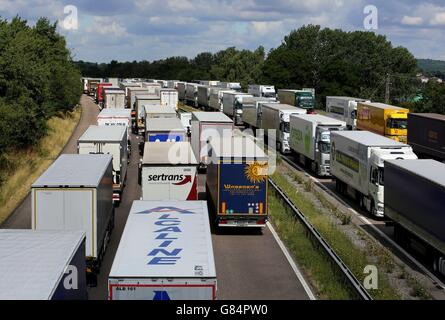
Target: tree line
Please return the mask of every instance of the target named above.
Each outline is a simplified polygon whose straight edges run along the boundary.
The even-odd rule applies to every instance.
[[[3,155],[9,150],[26,148],[38,142],[47,133],[47,120],[60,112],[70,111],[78,104],[82,89],[80,72],[73,62],[64,37],[57,33],[57,25],[44,18],[39,19],[35,25],[30,27],[24,19],[17,17],[11,20],[0,20],[0,160],[1,166],[7,165]]]
[[[388,87],[390,91],[390,102],[396,104],[410,107],[413,111],[418,109],[434,111],[440,111],[441,106],[436,103],[437,90],[430,85],[422,86],[416,78],[418,70],[416,58],[404,47],[396,47],[384,36],[369,32],[347,32],[337,29],[322,28],[316,25],[308,25],[293,31],[283,39],[281,45],[267,53],[262,46],[255,50],[237,50],[234,46],[216,53],[204,52],[191,59],[184,57],[172,57],[151,62],[147,61],[120,62],[116,61],[106,64],[89,63],[82,61],[76,62],[84,76],[99,77],[174,79],[185,81],[214,79],[215,80],[240,82],[245,90],[248,84],[272,84],[279,88],[297,88],[310,87],[316,89],[318,106],[323,108],[326,95],[361,97],[384,102]],[[425,99],[418,102],[414,102],[419,95]],[[429,101],[425,105],[422,101]]]

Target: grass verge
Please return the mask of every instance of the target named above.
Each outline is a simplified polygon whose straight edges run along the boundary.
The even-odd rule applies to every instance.
[[[288,182],[284,176],[276,172],[272,177],[273,181],[284,191],[291,200],[301,211],[311,223],[325,239],[359,280],[363,282],[365,277],[364,270],[367,265],[376,265],[379,271],[381,269],[378,261],[371,260],[370,256],[366,249],[356,247],[345,233],[341,231],[337,225],[332,222],[328,215],[322,213],[304,194],[296,192],[296,188]],[[318,275],[311,269],[316,268],[321,268],[314,262],[310,262],[307,272],[311,277],[316,277],[315,285],[327,298],[336,299],[345,299],[344,290],[331,285],[324,287],[324,281],[327,281],[326,275]],[[400,299],[400,296],[395,289],[391,286],[387,277],[383,272],[379,272],[378,279],[378,289],[369,291],[374,299]],[[296,239],[287,244],[291,248],[299,245]],[[270,214],[275,225],[275,220],[276,212]],[[293,217],[288,217],[287,223],[292,224]],[[284,238],[289,238],[289,235],[279,233]],[[299,260],[298,253],[292,250]],[[321,277],[322,281],[316,279]],[[331,287],[333,289],[326,289]]]
[[[0,225],[5,221],[17,206],[21,203],[28,193],[33,182],[48,168],[61,152],[67,142],[80,119],[82,109],[78,108],[75,111],[51,118],[48,122],[48,134],[42,139],[38,145],[27,150],[23,150],[6,154],[6,158],[8,165],[1,174],[4,178],[4,184],[0,186]]]

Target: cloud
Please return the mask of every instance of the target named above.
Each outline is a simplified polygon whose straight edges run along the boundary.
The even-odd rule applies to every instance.
[[[430,23],[435,26],[440,25],[440,26],[445,25],[445,11],[440,12],[436,13],[435,14],[431,20]]]
[[[402,24],[412,26],[417,25],[421,25],[423,23],[423,19],[422,17],[418,17],[404,16],[401,21]]]

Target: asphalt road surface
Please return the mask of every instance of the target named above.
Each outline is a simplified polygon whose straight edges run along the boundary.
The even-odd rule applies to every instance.
[[[217,298],[221,300],[232,299],[236,300],[281,299],[291,300],[296,299],[308,299],[306,292],[268,228],[264,228],[261,233],[250,229],[228,229],[217,232],[213,231],[212,237],[218,282]],[[116,208],[116,221],[114,230],[107,248],[98,278],[98,286],[89,290],[89,298],[96,300],[106,300],[108,296],[107,281],[114,257],[133,201],[140,198],[141,190],[137,182],[138,166],[140,159],[138,148],[139,138],[133,135],[131,139],[132,143],[132,151],[131,160],[127,174],[127,184],[122,197],[122,202],[119,208]],[[83,96],[81,101],[83,112],[79,125],[62,153],[77,153],[77,140],[89,126],[96,123],[98,108],[90,97]],[[1,228],[18,229],[31,229],[31,206],[30,195],[28,195],[24,202],[17,208],[9,219],[3,224]],[[204,195],[205,181],[205,176],[201,174],[199,184],[200,192]]]

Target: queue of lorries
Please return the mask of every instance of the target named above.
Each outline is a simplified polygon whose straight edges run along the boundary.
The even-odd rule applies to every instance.
[[[250,85],[247,93],[242,93],[240,83],[220,83],[216,81],[202,81],[194,83],[148,79],[98,79],[84,78],[85,93],[93,96],[101,111],[97,119],[97,125],[89,127],[78,141],[78,155],[61,155],[32,186],[32,230],[0,230],[2,263],[0,267],[0,299],[87,299],[87,285],[93,286],[114,227],[115,209],[121,201],[126,183],[130,151],[131,131],[144,141],[138,146],[142,157],[139,167],[139,181],[142,191],[140,200],[134,201],[109,276],[109,300],[128,299],[160,300],[177,299],[216,299],[217,281],[209,223],[222,227],[264,227],[268,219],[268,156],[252,136],[238,130],[235,125],[264,130],[269,142],[274,135],[281,153],[293,153],[299,161],[321,176],[331,176],[336,180],[338,191],[351,196],[372,214],[389,218],[395,226],[395,237],[398,242],[419,251],[430,258],[436,271],[445,274],[445,164],[438,161],[445,161],[445,115],[410,114],[408,110],[360,99],[344,97],[327,97],[326,115],[317,114],[315,107],[315,92],[311,89],[276,91],[272,85]],[[208,202],[198,200],[198,171],[206,168],[206,188]],[[204,110],[191,113],[178,112],[179,100]],[[28,264],[39,265],[30,272]]]

